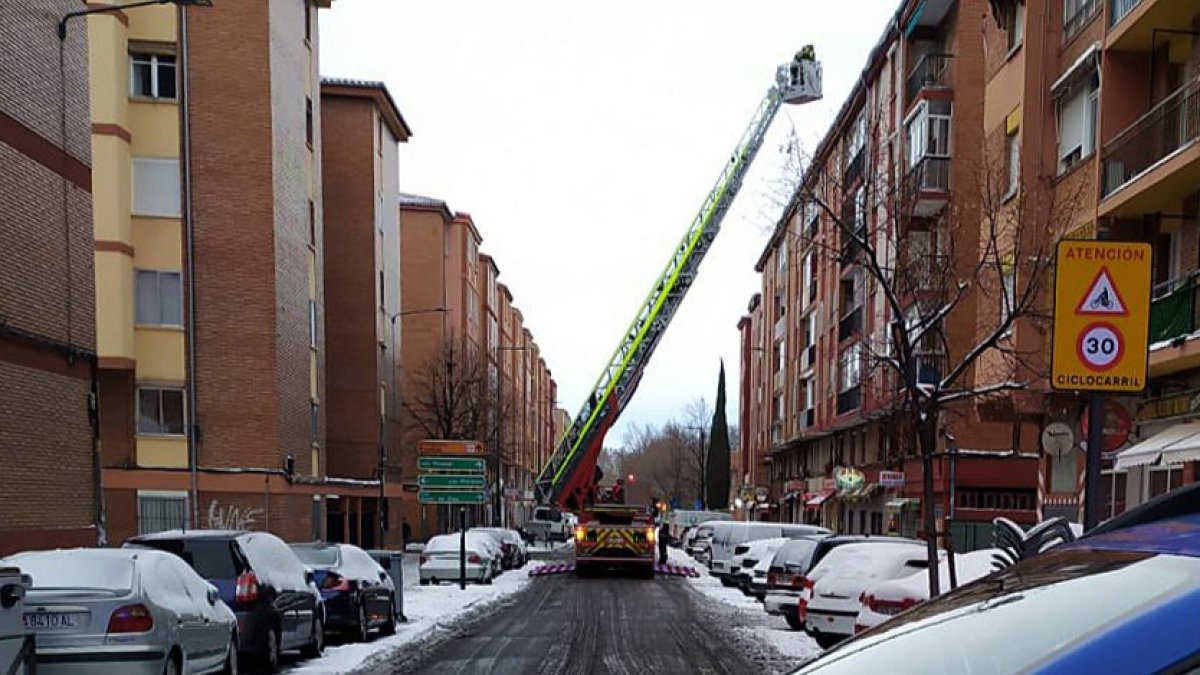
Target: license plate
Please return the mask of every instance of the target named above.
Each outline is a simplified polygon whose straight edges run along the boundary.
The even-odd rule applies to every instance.
[[[52,612],[38,612],[23,614],[23,624],[26,629],[37,631],[58,631],[78,628],[81,614],[75,613]]]
[[[788,586],[792,584],[792,575],[777,575],[777,584]]]

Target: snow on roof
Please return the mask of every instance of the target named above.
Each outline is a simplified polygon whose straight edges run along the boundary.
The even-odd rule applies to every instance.
[[[221,538],[236,537],[246,533],[246,530],[230,530],[208,529],[184,530],[176,529],[174,530],[169,530],[143,535],[139,535],[137,539],[146,541],[169,540],[184,538]]]

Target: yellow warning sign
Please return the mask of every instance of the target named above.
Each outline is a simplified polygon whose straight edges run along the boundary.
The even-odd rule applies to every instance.
[[[1063,240],[1057,248],[1051,385],[1057,390],[1140,392],[1146,387],[1152,251],[1149,244],[1090,240]]]

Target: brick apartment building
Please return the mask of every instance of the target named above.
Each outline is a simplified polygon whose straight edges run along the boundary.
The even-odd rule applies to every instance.
[[[402,344],[401,400],[412,407],[430,370],[444,364],[449,349],[458,363],[479,370],[478,376],[488,384],[488,403],[496,412],[497,427],[484,431],[495,454],[489,490],[494,500],[486,507],[470,510],[471,522],[500,522],[518,527],[532,507],[532,478],[552,450],[555,383],[506,286],[498,280],[499,264],[478,249],[483,240],[470,215],[452,212],[442,200],[402,194],[400,200],[402,317],[398,323]],[[447,528],[450,514],[448,508],[419,505],[413,492],[405,492],[404,515],[422,537]],[[404,425],[400,471],[406,486],[416,486],[416,444],[429,433],[411,421]]]
[[[923,506],[920,499],[921,467],[894,420],[899,400],[892,372],[868,366],[867,354],[890,339],[886,328],[893,318],[881,292],[847,249],[836,223],[823,208],[799,196],[814,193],[839,213],[844,225],[928,263],[959,270],[976,262],[977,250],[938,241],[942,220],[953,220],[956,241],[978,241],[979,179],[983,172],[984,110],[985,23],[989,6],[982,0],[904,1],[870,54],[862,75],[813,155],[796,194],[755,266],[763,281],[738,324],[742,340],[741,435],[743,483],[760,497],[756,517],[799,522],[818,522],[842,532],[918,534],[921,510],[932,507],[940,516],[949,504],[944,455],[934,462],[935,504]],[[970,548],[986,540],[992,518],[1003,515],[1023,524],[1035,520],[1038,424],[1026,417],[989,415],[968,403],[956,404],[941,421],[962,452],[958,462],[956,542]],[[977,312],[989,311],[979,295],[969,294],[945,324],[948,348],[929,344],[920,354],[921,377],[940,375],[975,341]],[[937,289],[917,284],[902,303],[906,314]],[[858,479],[839,486],[838,477],[849,475]]]
[[[58,18],[82,5],[66,0],[13,0],[0,11],[0,153],[0,475],[0,555],[32,547],[64,547],[102,544],[102,500],[96,463],[94,270],[91,250],[92,174],[87,95],[87,31],[82,22],[73,22],[63,45],[62,70],[59,66]]]
[[[345,541],[371,548],[399,545],[399,532],[401,492],[399,473],[388,480],[389,464],[400,457],[398,382],[400,341],[395,323],[403,318],[400,301],[399,180],[398,143],[406,142],[412,134],[390,94],[382,83],[324,79],[321,88],[322,132],[322,173],[324,216],[324,294],[325,298],[327,481],[382,481],[380,491],[373,497],[352,496],[326,503],[326,538],[330,541]],[[377,517],[386,504],[386,517]]]
[[[327,505],[378,500],[378,485],[327,480],[325,343],[321,107],[318,70],[317,8],[330,2],[293,1],[180,9],[164,5],[90,17],[94,155],[104,169],[95,218],[101,425],[106,499],[113,541],[141,532],[180,526],[265,528],[292,540],[325,536]]]

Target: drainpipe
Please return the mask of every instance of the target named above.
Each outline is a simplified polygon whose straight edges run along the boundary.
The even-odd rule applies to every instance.
[[[91,426],[93,463],[95,504],[96,514],[95,519],[97,546],[104,547],[109,545],[106,528],[106,515],[103,485],[102,443],[100,438],[99,411],[98,356],[94,354],[89,357],[90,386],[91,390],[89,396],[89,419]]]
[[[188,464],[190,476],[189,499],[191,506],[191,527],[199,528],[198,444],[199,440],[196,406],[197,396],[196,391],[195,296],[194,234],[191,153],[189,80],[190,82],[187,13],[186,8],[180,6],[177,10],[179,30],[179,57],[181,74],[180,101],[182,179],[184,206],[184,263],[186,283],[185,287],[187,314],[185,325],[186,376]]]

